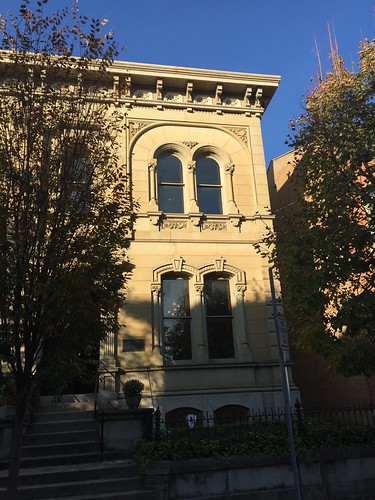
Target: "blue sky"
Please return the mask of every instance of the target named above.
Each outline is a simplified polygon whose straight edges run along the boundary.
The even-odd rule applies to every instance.
[[[108,26],[113,27],[119,44],[127,47],[120,57],[122,60],[244,72],[282,75],[281,83],[262,120],[266,163],[289,150],[285,143],[289,128],[289,120],[297,117],[303,110],[303,97],[312,85],[311,78],[317,75],[318,63],[314,39],[316,39],[324,68],[329,69],[329,48],[327,22],[333,26],[341,54],[349,67],[358,61],[359,41],[364,38],[373,38],[375,25],[375,0],[167,0],[79,0],[81,13],[90,17],[109,19]],[[0,13],[15,12],[22,2],[18,0],[0,0]],[[49,0],[50,8],[71,5],[70,0]]]

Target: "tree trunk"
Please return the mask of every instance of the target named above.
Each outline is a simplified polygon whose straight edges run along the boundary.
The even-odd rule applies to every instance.
[[[14,422],[11,443],[8,478],[7,500],[17,500],[18,496],[19,472],[20,468],[21,450],[25,413],[26,414],[26,401],[22,401],[17,404],[16,409]]]

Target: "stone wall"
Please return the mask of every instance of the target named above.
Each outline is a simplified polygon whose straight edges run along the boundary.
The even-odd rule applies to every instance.
[[[289,461],[273,457],[234,457],[219,460],[209,459],[196,459],[179,462],[164,461],[148,464],[143,471],[146,484],[155,488],[163,488],[164,499],[185,499],[213,497],[224,498],[245,498],[249,500],[294,500],[295,496],[292,470]],[[300,464],[300,471],[303,500],[373,500],[375,496],[375,449],[361,449],[341,451],[331,450],[320,454],[320,456]]]

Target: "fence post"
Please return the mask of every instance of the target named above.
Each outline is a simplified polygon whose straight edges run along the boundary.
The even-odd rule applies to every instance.
[[[297,397],[295,404],[294,404],[297,420],[297,427],[298,431],[300,434],[304,433],[304,426],[302,414],[302,406],[300,402]]]
[[[161,413],[159,407],[160,406],[158,406],[154,414],[154,421],[155,425],[154,434],[154,439],[155,441],[159,441],[160,439],[160,429],[161,417]]]

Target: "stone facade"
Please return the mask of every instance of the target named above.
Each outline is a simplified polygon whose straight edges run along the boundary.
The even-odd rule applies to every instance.
[[[279,83],[279,77],[274,76],[130,63],[114,63],[114,89],[125,89],[114,103],[126,113],[126,133],[122,140],[124,161],[131,184],[132,197],[139,205],[129,257],[133,267],[127,286],[127,301],[120,315],[121,328],[118,338],[103,347],[105,361],[126,372],[121,379],[140,378],[145,385],[144,406],[159,406],[163,414],[177,409],[190,408],[197,412],[212,411],[227,405],[240,405],[248,409],[269,406],[283,406],[268,277],[268,263],[255,252],[253,245],[260,237],[271,218],[267,209],[269,198],[260,120]],[[176,293],[175,314],[168,309],[167,300]],[[207,284],[220,295],[223,307],[207,291]],[[210,300],[214,301],[214,312],[210,312]]]

